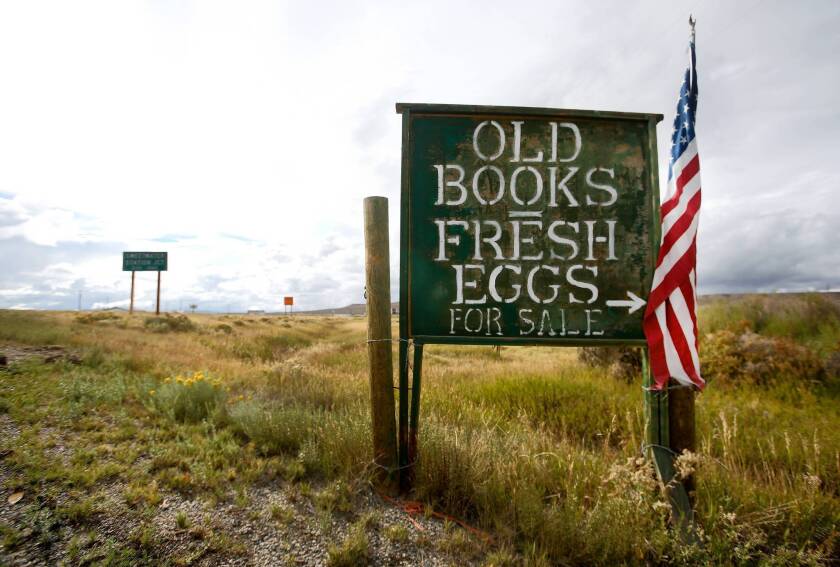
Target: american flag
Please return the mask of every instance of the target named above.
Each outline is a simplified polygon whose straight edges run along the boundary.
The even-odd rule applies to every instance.
[[[705,386],[699,369],[696,307],[696,239],[701,199],[700,164],[695,129],[698,91],[693,21],[691,21],[692,30],[689,48],[689,63],[682,82],[672,138],[671,157],[666,198],[661,207],[662,242],[644,320],[644,329],[648,343],[655,390],[663,388],[671,377],[684,385]]]

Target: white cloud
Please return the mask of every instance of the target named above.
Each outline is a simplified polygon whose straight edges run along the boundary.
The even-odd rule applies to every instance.
[[[400,122],[392,104],[397,101],[527,105],[660,112],[667,116],[659,127],[661,172],[667,171],[666,141],[684,61],[688,10],[697,16],[701,99],[699,121],[704,198],[700,239],[700,290],[826,286],[837,279],[833,230],[840,220],[832,199],[840,181],[832,169],[840,122],[833,97],[838,85],[834,53],[840,52],[840,6],[816,1],[806,11],[796,4],[770,4],[755,12],[735,3],[633,3],[537,2],[522,6],[500,1],[476,5],[431,2],[420,10],[393,3],[173,2],[101,2],[5,3],[0,8],[0,74],[0,253],[10,258],[0,276],[0,306],[18,304],[75,307],[79,288],[90,303],[115,304],[128,296],[128,276],[120,272],[120,250],[169,250],[171,268],[164,276],[164,301],[172,308],[192,301],[214,308],[281,308],[282,295],[294,294],[300,308],[326,307],[363,300],[362,199],[370,194],[390,197],[391,263],[398,266]],[[138,302],[148,306],[154,297],[153,274],[138,275]]]

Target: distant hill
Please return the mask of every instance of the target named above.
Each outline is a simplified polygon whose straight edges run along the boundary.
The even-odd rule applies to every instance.
[[[366,305],[362,303],[347,305],[343,307],[304,311],[295,311],[296,314],[315,315],[345,315],[364,316],[366,313]],[[810,292],[781,292],[777,293],[741,293],[700,295],[699,302],[703,304],[721,300],[736,300],[741,299],[746,296],[755,296],[802,295]],[[814,293],[819,293],[840,305],[840,292],[811,292]],[[399,302],[391,302],[392,313],[399,313]]]
[[[296,311],[295,314],[316,315],[353,315],[364,316],[366,313],[366,305],[360,303],[358,304],[351,304],[343,307],[304,311]],[[398,313],[399,309],[399,302],[392,302],[391,307],[392,313]]]
[[[698,298],[700,304],[705,304],[717,301],[739,300],[748,297],[768,297],[791,296],[800,296],[807,295],[811,293],[817,294],[830,300],[839,305],[840,305],[840,292],[832,291],[815,291],[813,292],[786,292],[764,293],[746,293],[716,294],[702,295]]]

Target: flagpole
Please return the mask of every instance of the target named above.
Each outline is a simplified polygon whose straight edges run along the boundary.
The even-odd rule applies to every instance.
[[[668,308],[674,315],[673,306],[669,303],[671,294],[677,294],[696,310],[696,279],[693,269],[687,276],[692,292],[684,292],[675,282],[679,276],[668,268],[660,280],[660,288],[652,289],[648,299],[648,311],[645,316],[645,331],[648,338],[648,346],[643,353],[643,381],[645,408],[645,454],[650,458],[663,485],[672,510],[672,520],[683,541],[688,544],[697,543],[698,538],[694,520],[693,501],[694,478],[692,474],[684,478],[679,475],[677,459],[682,455],[696,450],[695,409],[695,382],[702,384],[697,366],[696,343],[696,320],[693,316],[694,334],[680,334],[683,353],[691,356],[694,366],[686,370],[684,358],[675,365],[669,363],[666,349],[671,348],[671,361],[679,356],[667,325],[663,329],[654,310]],[[689,116],[693,125],[689,96],[696,93],[694,61],[695,19],[690,15],[690,62],[680,94],[675,123],[671,160],[672,168],[678,156],[685,155],[688,139],[676,137],[679,130],[684,135],[689,134]],[[648,326],[659,328],[660,338],[667,332],[669,342],[652,340]],[[656,242],[661,242],[661,232],[671,230],[674,226],[672,218],[669,223],[658,226]],[[650,298],[661,289],[669,289],[658,297],[658,303],[653,303]],[[673,205],[674,194],[670,193],[665,205]],[[699,160],[695,173],[699,182]],[[697,205],[699,208],[699,183],[697,190]],[[664,223],[658,211],[656,218]],[[674,378],[678,375],[686,385]]]
[[[669,382],[668,418],[669,446],[676,456],[682,455],[686,452],[696,453],[696,431],[695,404],[696,388],[692,386],[683,386],[672,378]],[[692,510],[695,502],[694,493],[695,480],[693,473],[681,480],[687,494]],[[689,17],[690,35],[691,44],[695,44],[695,30],[696,20],[690,13]]]

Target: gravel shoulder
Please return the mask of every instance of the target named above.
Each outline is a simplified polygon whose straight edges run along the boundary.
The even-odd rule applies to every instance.
[[[229,493],[224,501],[188,498],[175,492],[161,492],[158,505],[135,508],[126,503],[126,485],[118,480],[93,488],[88,495],[95,502],[92,510],[83,518],[75,518],[63,511],[72,500],[71,494],[56,494],[46,483],[36,491],[27,489],[16,503],[8,481],[14,472],[5,460],[13,449],[0,453],[0,565],[19,566],[110,564],[125,565],[144,564],[258,566],[292,565],[307,566],[355,564],[402,566],[478,565],[483,554],[482,542],[469,536],[465,530],[429,515],[408,513],[365,487],[352,495],[352,510],[340,511],[319,506],[317,494],[325,488],[286,482],[254,487],[240,493]],[[361,529],[367,544],[367,554],[360,559],[351,552],[347,553],[350,563],[342,562],[342,545]],[[22,431],[7,414],[0,414],[0,436],[12,447]],[[331,549],[336,558],[330,559]]]

